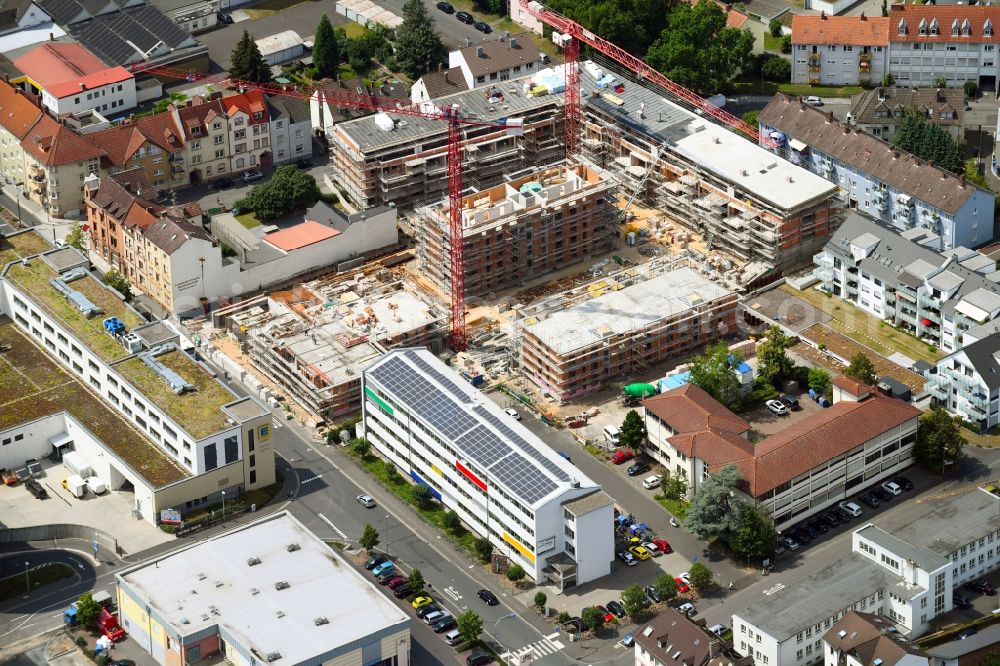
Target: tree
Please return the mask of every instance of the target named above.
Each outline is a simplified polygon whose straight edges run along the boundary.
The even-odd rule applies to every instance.
[[[442,519],[442,526],[450,532],[454,533],[459,531],[462,526],[460,518],[456,512],[450,510],[446,511]]]
[[[595,607],[590,606],[582,610],[581,617],[584,624],[596,633],[602,628],[605,622],[603,613]]]
[[[706,95],[717,93],[738,73],[750,64],[755,38],[751,31],[726,27],[727,13],[715,3],[705,0],[693,6],[683,3],[676,3],[669,12],[666,27],[647,52],[646,61],[675,82]]]
[[[474,549],[481,560],[486,561],[490,560],[494,549],[493,545],[487,537],[478,537],[474,543]]]
[[[70,231],[65,238],[65,244],[79,250],[84,250],[82,229],[81,228],[81,223],[77,222],[72,226]]]
[[[242,36],[231,54],[229,74],[232,78],[251,82],[264,83],[271,81],[270,69],[263,57],[255,41],[248,31],[244,30]]]
[[[773,554],[776,545],[777,533],[773,520],[764,510],[751,504],[745,503],[740,508],[738,526],[729,545],[735,554],[748,558],[763,559]]]
[[[362,535],[359,540],[359,544],[368,551],[372,550],[380,543],[379,534],[375,528],[370,524],[366,524]]]
[[[977,96],[978,90],[978,84],[974,81],[966,81],[963,85],[964,93],[967,98],[973,99]]]
[[[77,614],[76,618],[79,625],[85,627],[89,627],[93,625],[101,611],[101,605],[94,600],[91,593],[87,592],[80,596],[76,603]]]
[[[668,574],[663,574],[658,576],[654,584],[655,589],[657,593],[663,601],[668,601],[677,596],[677,585],[674,577]]]
[[[640,57],[644,55],[666,26],[671,9],[669,0],[554,0],[546,5],[578,22],[584,27]]]
[[[704,539],[721,538],[728,542],[739,526],[739,506],[743,503],[733,498],[732,493],[742,479],[735,465],[728,465],[716,473],[708,476],[701,484],[689,507],[684,523],[686,527]]]
[[[444,61],[446,50],[434,28],[433,23],[422,0],[407,0],[403,6],[403,23],[397,31],[396,55],[399,66],[406,75],[415,80],[424,74],[435,69],[439,63]]]
[[[882,85],[885,87],[892,87],[895,83],[895,77],[890,73],[885,74],[882,81]]]
[[[772,58],[765,62],[762,68],[762,73],[765,79],[769,81],[781,83],[787,83],[791,78],[791,63],[784,58]]]
[[[831,377],[829,372],[821,368],[815,367],[808,369],[808,387],[817,393],[829,398],[832,394]]]
[[[367,68],[372,59],[384,63],[388,62],[393,55],[392,46],[386,38],[388,31],[384,26],[377,26],[373,29],[365,28],[359,36],[350,40],[345,44],[345,48],[351,68],[358,72],[362,71]]]
[[[411,491],[411,497],[416,506],[421,509],[426,509],[430,507],[434,499],[434,497],[429,487],[423,484],[416,484]]]
[[[996,652],[991,652],[984,657],[981,663],[981,666],[1000,666],[1000,653]]]
[[[471,643],[478,641],[483,631],[483,621],[473,610],[469,609],[459,615],[456,621],[458,631],[467,642]]]
[[[956,174],[964,172],[964,164],[961,149],[957,142],[941,127],[928,121],[924,115],[915,111],[905,112],[896,135],[893,139],[893,144],[923,159],[932,161],[941,168]]]
[[[507,13],[507,4],[506,0],[474,0],[474,5],[475,5],[485,12],[495,14],[502,16]]]
[[[794,362],[787,356],[786,351],[792,344],[792,338],[786,335],[778,325],[772,325],[767,331],[765,340],[759,343],[757,351],[758,363],[757,378],[762,381],[766,381],[776,387],[780,387],[781,382],[791,376],[795,370]]]
[[[399,483],[401,479],[400,475],[394,463],[390,461],[384,461],[385,472],[387,481],[392,485],[395,485]]]
[[[540,611],[544,609],[547,601],[547,596],[544,592],[538,591],[534,596],[533,600],[534,604]]]
[[[881,16],[884,17],[888,17],[888,7],[887,0],[882,0],[881,5]]]
[[[426,582],[420,570],[414,567],[408,577],[407,585],[411,593],[418,595],[423,592],[426,586]]]
[[[508,567],[506,574],[507,579],[516,585],[526,576],[526,572],[522,566],[518,564],[513,564]]]
[[[782,33],[782,26],[781,22],[777,19],[771,19],[768,25],[768,30],[770,35],[775,38],[780,37]]]
[[[688,489],[688,485],[686,473],[682,468],[667,476],[666,473],[661,480],[664,497],[671,499],[678,500],[682,499],[686,496]]]
[[[371,448],[370,443],[364,438],[356,438],[351,441],[351,449],[353,453],[359,457],[364,458],[369,455]]]
[[[634,619],[644,610],[649,607],[650,603],[642,587],[636,584],[624,589],[621,595],[621,602],[627,614]]]
[[[875,368],[870,358],[863,352],[857,352],[851,359],[848,367],[845,371],[846,375],[862,383],[872,386],[876,383],[877,377]]]
[[[643,420],[639,415],[635,409],[628,411],[625,417],[620,428],[619,442],[622,447],[633,449],[640,449],[646,436],[646,430]]]
[[[696,562],[691,565],[689,572],[689,580],[696,591],[703,592],[713,585],[713,576],[711,571],[707,566],[700,562]]]
[[[960,419],[952,416],[941,407],[933,407],[930,411],[925,413],[920,417],[914,449],[914,459],[936,473],[943,473],[944,461],[954,462],[958,460],[967,442],[960,429]]]
[[[271,220],[312,205],[320,198],[319,188],[314,177],[307,172],[290,165],[277,168],[270,180],[254,187],[246,197],[236,202],[235,208],[247,208],[255,212],[258,220],[265,221]]]
[[[740,379],[736,369],[739,361],[733,362],[738,357],[730,351],[723,341],[707,348],[705,353],[694,358],[690,363],[691,382],[707,392],[718,401],[727,404],[733,401],[737,395],[736,387],[740,385]]]
[[[328,16],[324,14],[321,18],[315,34],[314,43],[312,51],[313,64],[316,78],[326,78],[333,77],[338,71],[340,56],[338,49],[337,37]]]
[[[752,127],[757,128],[759,124],[758,122],[760,111],[758,110],[752,110],[746,112],[742,114],[741,119],[745,122]]]
[[[119,272],[114,268],[103,275],[102,279],[104,283],[119,292],[126,300],[130,300],[133,295],[131,288],[131,283]]]

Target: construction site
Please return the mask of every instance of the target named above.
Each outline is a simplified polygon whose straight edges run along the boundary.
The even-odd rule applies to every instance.
[[[465,297],[487,295],[614,249],[618,233],[617,218],[619,212],[613,205],[611,194],[614,184],[602,171],[583,164],[545,169],[462,197],[462,218]],[[440,292],[448,294],[450,290],[450,270],[451,238],[449,234],[449,204],[447,200],[418,209],[415,225],[418,267]]]

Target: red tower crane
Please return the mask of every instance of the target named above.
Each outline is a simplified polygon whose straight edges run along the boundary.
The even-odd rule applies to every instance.
[[[710,103],[694,92],[674,82],[636,56],[605,39],[584,28],[579,24],[533,0],[519,0],[521,8],[540,21],[550,26],[562,36],[555,42],[563,47],[566,87],[564,101],[567,158],[577,154],[580,121],[582,114],[580,99],[579,43],[583,42],[611,58],[640,77],[656,84],[677,98],[693,106],[755,142],[759,141],[758,130],[740,119]]]
[[[450,256],[450,305],[451,309],[450,340],[452,348],[460,352],[468,346],[465,320],[462,206],[463,176],[462,171],[462,126],[493,127],[520,134],[521,125],[513,123],[501,123],[463,117],[457,105],[441,108],[431,105],[415,105],[399,100],[338,88],[317,88],[304,91],[295,86],[270,83],[259,83],[233,79],[223,74],[214,76],[193,71],[159,66],[135,65],[130,69],[134,73],[142,72],[157,76],[204,83],[214,81],[243,91],[256,90],[266,94],[309,99],[319,91],[331,105],[346,108],[363,109],[443,121],[448,123],[449,232],[451,237]]]

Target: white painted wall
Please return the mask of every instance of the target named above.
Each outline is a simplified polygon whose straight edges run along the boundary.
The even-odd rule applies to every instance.
[[[137,95],[134,77],[121,82],[91,89],[79,91],[72,95],[56,98],[46,90],[42,90],[42,104],[59,114],[72,113],[89,110],[94,110],[104,115],[112,117],[135,108],[137,104]]]

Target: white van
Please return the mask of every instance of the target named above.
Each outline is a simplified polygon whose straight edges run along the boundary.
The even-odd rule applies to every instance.
[[[620,431],[618,427],[613,425],[606,425],[603,430],[604,437],[607,442],[613,446],[617,447],[620,442]]]
[[[424,622],[429,626],[433,626],[437,622],[450,616],[450,613],[446,611],[434,611],[436,612],[430,613],[423,618]]]
[[[462,634],[456,629],[454,629],[445,634],[445,639],[448,645],[453,646],[457,645],[458,643],[462,641]]]

